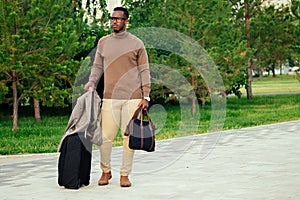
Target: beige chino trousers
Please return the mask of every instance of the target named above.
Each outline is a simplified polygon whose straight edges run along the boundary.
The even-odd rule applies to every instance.
[[[127,125],[132,117],[137,107],[141,100],[139,99],[124,100],[112,99],[103,99],[102,112],[101,110],[102,118],[102,125],[101,123],[102,131],[102,136],[103,142],[100,148],[100,154],[101,158],[100,165],[101,168],[104,173],[108,173],[111,169],[111,160],[112,144],[117,134],[119,128],[121,129],[123,142],[123,151],[122,164],[120,170],[120,175],[124,176],[128,176],[131,172],[133,163],[134,150],[130,149],[128,146],[129,141],[129,137],[124,135]]]

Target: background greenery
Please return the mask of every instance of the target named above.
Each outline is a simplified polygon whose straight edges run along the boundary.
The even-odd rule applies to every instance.
[[[12,129],[18,130],[18,109],[21,104],[29,104],[33,106],[35,118],[39,120],[39,105],[59,108],[71,106],[73,96],[72,91],[74,87],[84,83],[88,80],[83,79],[76,83],[76,77],[80,77],[79,68],[88,55],[96,46],[98,39],[110,32],[109,14],[107,9],[106,0],[88,0],[86,5],[80,0],[17,0],[13,1],[5,0],[0,0],[0,102],[10,109],[13,116]],[[216,88],[223,94],[241,96],[243,87],[248,99],[252,99],[252,72],[254,71],[261,77],[263,71],[268,70],[272,76],[276,76],[274,71],[284,65],[290,67],[299,66],[300,49],[299,44],[300,0],[294,0],[285,5],[268,4],[269,0],[176,0],[172,1],[158,0],[123,0],[122,4],[129,9],[131,15],[128,30],[153,27],[164,28],[168,30],[175,30],[189,37],[189,45],[197,44],[207,51],[213,60],[224,82],[224,88]],[[201,73],[190,63],[179,55],[157,48],[149,50],[149,59],[151,63],[166,65],[173,69],[178,70],[191,85],[185,89],[196,93],[198,102],[204,106],[206,102],[210,103],[210,93],[215,89],[207,86]],[[175,93],[162,83],[152,85],[151,99],[155,102],[168,102],[169,94]],[[174,43],[174,48],[187,49],[179,43]],[[85,70],[80,71],[89,72],[91,64],[87,64]]]
[[[227,97],[227,113],[224,129],[236,128],[288,120],[299,119],[299,95],[259,96],[253,98],[253,94],[260,94],[282,92],[299,92],[300,75],[286,76],[276,75],[275,70],[286,66],[290,68],[299,66],[300,54],[299,26],[300,18],[300,0],[294,0],[285,5],[268,4],[269,0],[176,0],[172,1],[160,0],[123,0],[122,4],[129,9],[131,15],[128,30],[154,27],[177,31],[188,38],[188,45],[181,45],[179,41],[171,47],[182,51],[194,46],[201,46],[211,57],[224,83],[224,88],[212,88],[207,85],[202,74],[184,57],[160,48],[148,49],[149,61],[154,64],[167,66],[180,73],[189,84],[185,89],[185,93],[195,92],[197,100],[188,99],[188,103],[192,104],[194,109],[198,103],[202,107],[198,133],[207,132],[210,115],[210,95],[216,91]],[[86,82],[94,55],[88,56],[96,46],[99,39],[110,32],[109,14],[107,9],[106,0],[88,0],[85,6],[81,0],[0,0],[0,118],[1,154],[29,152],[51,152],[55,151],[67,122],[74,98],[74,90],[79,91]],[[159,132],[158,139],[174,137],[181,122],[177,96],[184,95],[167,87],[165,81],[174,79],[171,73],[162,74],[162,81],[151,85],[151,103],[163,105],[168,115],[164,129]],[[153,114],[158,123],[162,120],[163,113],[158,112]],[[157,41],[160,46],[169,45],[170,41]],[[208,66],[198,65],[204,71],[210,71]],[[269,77],[263,77],[263,71],[270,71]],[[117,138],[115,145],[121,144]],[[253,75],[259,77],[252,80]],[[153,78],[157,74],[151,74]],[[239,99],[231,95],[236,95]]]

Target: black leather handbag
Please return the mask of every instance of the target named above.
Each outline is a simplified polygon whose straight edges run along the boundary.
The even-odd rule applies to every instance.
[[[136,150],[143,150],[149,152],[153,152],[155,149],[155,132],[156,128],[154,124],[152,122],[150,118],[147,110],[142,110],[142,108],[138,108],[135,112],[132,118],[127,126],[125,133],[126,136],[129,136],[129,148]],[[140,118],[137,117],[140,116]]]

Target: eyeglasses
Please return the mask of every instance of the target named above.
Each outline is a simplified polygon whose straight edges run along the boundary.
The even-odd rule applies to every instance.
[[[126,20],[126,18],[116,17],[110,17],[111,22],[112,21],[121,22],[122,20]]]

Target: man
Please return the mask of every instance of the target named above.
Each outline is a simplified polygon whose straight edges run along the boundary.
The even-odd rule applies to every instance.
[[[123,158],[120,173],[120,187],[130,187],[131,183],[128,178],[132,168],[134,151],[128,147],[129,137],[124,135],[125,129],[136,109],[140,107],[147,110],[150,90],[150,73],[147,54],[143,42],[135,36],[125,31],[129,15],[127,9],[120,7],[116,7],[113,11],[112,16],[110,17],[113,33],[101,38],[98,43],[95,59],[88,82],[85,86],[86,91],[90,87],[95,88],[95,85],[103,71],[104,75],[104,89],[102,111],[102,133],[103,143],[100,147],[100,153],[101,157],[100,166],[102,170],[102,174],[97,185],[107,185],[112,177],[110,160],[111,160],[112,143],[116,136],[119,127],[121,128],[123,141]]]

